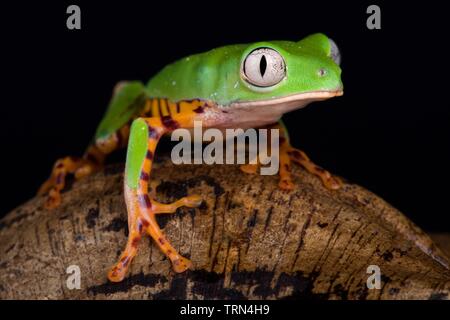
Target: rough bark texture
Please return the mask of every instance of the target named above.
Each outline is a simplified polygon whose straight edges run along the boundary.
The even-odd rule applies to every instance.
[[[153,181],[158,184],[157,199],[162,202],[172,201],[189,193],[201,194],[205,201],[199,209],[180,209],[176,214],[160,216],[158,220],[175,248],[194,262],[194,270],[181,274],[174,274],[168,261],[148,238],[144,238],[127,278],[119,284],[108,283],[106,271],[116,260],[126,241],[127,219],[122,193],[122,166],[113,166],[100,173],[72,185],[63,195],[63,204],[55,210],[49,211],[42,208],[43,198],[35,198],[8,214],[0,223],[0,298],[57,299],[253,299],[313,298],[330,299],[449,299],[450,273],[447,259],[428,237],[399,212],[381,199],[357,185],[348,184],[340,191],[327,191],[317,179],[299,168],[293,168],[296,186],[294,191],[286,194],[277,188],[277,178],[272,176],[247,175],[240,172],[237,166],[211,165],[174,166],[168,160],[154,164]],[[66,285],[66,267],[77,264],[81,270],[81,290],[69,290]],[[367,289],[368,265],[378,265],[381,270],[381,289]],[[448,237],[440,236],[441,242],[448,244]]]

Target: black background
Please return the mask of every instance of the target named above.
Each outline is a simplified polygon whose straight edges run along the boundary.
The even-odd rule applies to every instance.
[[[311,33],[324,32],[336,41],[343,55],[342,67],[345,96],[314,104],[284,117],[294,145],[306,151],[315,162],[336,173],[375,192],[399,209],[424,229],[432,231],[450,231],[450,210],[448,205],[450,177],[448,165],[450,161],[449,56],[446,10],[437,2],[392,1],[388,3],[377,1],[351,1],[240,2],[178,3],[165,1],[157,5],[149,1],[124,1],[120,3],[84,1],[28,2],[1,5],[1,98],[0,102],[1,170],[0,216],[33,196],[40,183],[46,179],[55,160],[64,155],[80,155],[91,138],[109,100],[113,86],[117,81],[135,79],[145,81],[166,64],[186,55],[227,44],[275,39],[298,40]],[[69,4],[78,4],[81,8],[82,30],[66,29],[66,9]],[[368,4],[380,4],[382,16],[382,30],[368,30],[366,26]]]

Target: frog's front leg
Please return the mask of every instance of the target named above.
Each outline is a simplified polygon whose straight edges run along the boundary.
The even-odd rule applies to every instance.
[[[163,213],[174,213],[180,206],[195,207],[201,205],[201,197],[194,195],[184,197],[173,203],[169,204],[158,203],[154,199],[150,198],[148,189],[152,163],[158,141],[163,134],[179,127],[192,127],[194,115],[177,114],[173,117],[151,118],[138,118],[133,123],[131,129],[127,155],[124,189],[125,199],[128,213],[129,233],[127,244],[117,263],[108,274],[109,281],[118,282],[124,278],[132,260],[136,254],[138,245],[144,231],[153,238],[161,250],[171,261],[175,272],[183,272],[191,266],[191,262],[182,256],[175,250],[162,232],[157,223],[155,215]]]
[[[280,159],[280,172],[279,170],[280,180],[279,185],[282,190],[292,190],[294,185],[293,185],[291,177],[291,161],[305,168],[309,172],[319,177],[322,181],[325,187],[329,189],[336,190],[342,186],[342,182],[338,177],[334,176],[326,170],[312,162],[304,152],[291,146],[290,143],[288,133],[286,128],[281,119],[278,124],[274,127],[280,130],[280,141],[279,145]]]
[[[281,120],[279,123],[266,127],[269,129],[279,129],[279,174],[280,178],[279,183],[279,187],[283,190],[292,190],[294,186],[291,175],[291,161],[303,167],[309,172],[319,177],[326,188],[334,190],[338,189],[343,185],[339,178],[334,176],[326,170],[315,164],[314,164],[304,152],[291,146],[287,130]],[[242,165],[240,168],[243,172],[252,174],[257,173],[260,165],[259,162],[256,164],[250,164]]]

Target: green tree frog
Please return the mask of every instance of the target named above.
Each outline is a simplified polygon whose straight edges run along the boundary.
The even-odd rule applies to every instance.
[[[195,195],[186,196],[170,204],[159,203],[149,193],[148,189],[152,164],[158,142],[162,136],[178,128],[192,128],[194,121],[201,121],[204,128],[248,128],[275,127],[280,129],[279,148],[279,187],[287,191],[293,188],[290,172],[291,162],[303,166],[306,170],[319,177],[328,189],[337,189],[343,184],[340,180],[312,162],[303,151],[291,147],[286,129],[280,120],[283,114],[303,107],[312,102],[342,95],[344,86],[341,81],[340,54],[336,44],[324,34],[313,34],[297,42],[283,41],[260,42],[249,44],[229,45],[206,52],[189,56],[166,66],[145,85],[138,81],[122,82],[116,86],[108,108],[95,133],[95,137],[81,158],[67,157],[60,159],[55,163],[50,178],[40,187],[39,194],[47,194],[46,207],[53,208],[58,206],[61,200],[60,192],[64,187],[67,174],[73,174],[77,180],[101,169],[108,154],[119,148],[128,146],[124,182],[124,194],[128,215],[129,234],[127,244],[118,261],[108,273],[109,280],[115,282],[123,280],[136,253],[142,236],[146,233],[153,238],[158,246],[171,262],[175,272],[182,272],[191,267],[191,262],[176,251],[158,226],[155,215],[174,212],[181,206],[198,207],[203,199]],[[244,172],[255,173],[259,164],[246,164],[241,167]]]

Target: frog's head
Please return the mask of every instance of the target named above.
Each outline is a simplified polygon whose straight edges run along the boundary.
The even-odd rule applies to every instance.
[[[284,113],[301,108],[314,101],[323,100],[343,94],[343,87],[341,79],[340,58],[339,50],[334,41],[322,34],[314,34],[298,42],[280,41],[260,42],[238,48],[239,58],[234,59],[223,59],[232,65],[222,66],[222,76],[219,84],[213,92],[218,92],[217,99],[220,103],[222,93],[222,101],[229,100],[221,105],[240,119],[246,119],[248,126],[264,123],[269,123],[278,120]],[[217,90],[218,86],[222,90]],[[239,68],[239,72],[235,71]]]
[[[282,41],[261,42],[249,44],[230,45],[187,57],[167,66],[151,80],[148,86],[150,96],[170,97],[175,101],[200,98],[211,101],[228,112],[233,119],[239,122],[246,121],[249,126],[276,122],[284,113],[303,107],[311,102],[342,95],[343,86],[340,78],[341,70],[339,66],[340,54],[334,42],[323,34],[314,34],[298,42]]]
[[[279,41],[254,43],[245,48],[240,60],[239,98],[230,105],[240,109],[244,108],[254,110],[254,108],[269,107],[268,111],[274,112],[275,110],[282,114],[292,110],[300,108],[311,102],[338,96],[343,94],[343,85],[340,78],[341,70],[339,66],[340,60],[340,54],[337,46],[331,39],[322,34],[314,34],[298,42]]]

